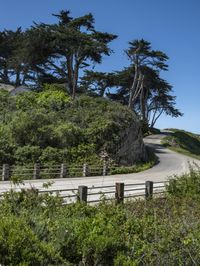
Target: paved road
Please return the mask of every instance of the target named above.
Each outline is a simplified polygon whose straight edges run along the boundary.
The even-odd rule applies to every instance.
[[[192,163],[194,162],[200,165],[200,161],[191,158],[174,152],[167,149],[160,144],[161,139],[166,135],[164,133],[159,135],[155,135],[149,136],[144,139],[145,144],[153,148],[154,148],[155,152],[159,159],[159,163],[151,169],[139,173],[129,174],[124,174],[109,176],[101,177],[103,176],[80,178],[54,179],[54,182],[50,189],[76,189],[78,186],[83,185],[90,187],[108,186],[113,185],[117,182],[124,182],[125,184],[136,183],[141,183],[147,180],[156,181],[165,181],[171,176],[175,174],[180,174],[188,171],[188,163]],[[40,190],[44,190],[42,185],[50,180],[44,180],[39,180],[25,181],[24,185],[20,185],[20,187],[29,187],[33,186]],[[11,186],[11,182],[5,181],[0,183],[0,192],[7,191]]]

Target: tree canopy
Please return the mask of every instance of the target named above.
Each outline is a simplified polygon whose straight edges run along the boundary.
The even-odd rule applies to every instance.
[[[58,23],[54,24],[36,23],[29,29],[24,32],[19,28],[16,32],[6,31],[0,33],[0,38],[1,72],[0,77],[2,82],[7,83],[12,83],[17,86],[29,82],[40,83],[41,81],[50,82],[60,81],[66,82],[73,99],[75,97],[80,70],[92,64],[101,63],[103,55],[109,56],[112,51],[109,47],[109,43],[118,36],[105,32],[96,31],[94,24],[94,18],[92,14],[87,14],[77,18],[72,18],[69,11],[63,11],[53,15],[58,19]]]
[[[77,93],[84,93],[96,96],[109,98],[111,100],[118,101],[128,106],[131,110],[135,111],[143,122],[149,125],[154,126],[157,120],[163,113],[175,117],[183,115],[176,107],[176,98],[173,94],[172,86],[161,77],[161,71],[168,71],[168,56],[163,52],[159,50],[155,50],[151,47],[151,43],[143,39],[129,41],[129,47],[125,49],[125,53],[130,62],[130,65],[121,70],[117,70],[113,72],[98,72],[93,69],[96,64],[101,64],[104,56],[110,56],[112,52],[110,44],[117,36],[111,33],[98,31],[95,27],[95,20],[91,13],[78,17],[72,17],[70,11],[66,10],[62,10],[57,14],[52,15],[57,18],[57,22],[53,24],[39,23],[34,22],[30,28],[23,30],[19,27],[16,31],[6,30],[0,32],[0,82],[13,85],[16,87],[23,85],[33,86],[39,89],[43,89],[45,84],[64,84],[65,90],[74,100]]]

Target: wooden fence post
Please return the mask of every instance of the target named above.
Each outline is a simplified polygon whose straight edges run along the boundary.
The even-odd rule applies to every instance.
[[[2,173],[2,181],[6,181],[9,180],[10,176],[10,168],[9,164],[3,164]]]
[[[83,202],[87,203],[87,197],[88,187],[86,186],[79,186],[78,189],[78,199],[77,197],[78,201],[80,201],[82,204]]]
[[[67,165],[65,164],[61,164],[60,174],[60,178],[64,178],[67,177]]]
[[[103,166],[103,176],[106,176],[108,173],[108,165],[106,161],[104,161]]]
[[[85,163],[84,162],[83,169],[83,177],[87,177],[88,175],[88,165]]]
[[[34,179],[39,179],[40,177],[40,165],[41,164],[38,163],[34,164],[33,178]]]
[[[153,195],[153,182],[151,181],[146,181],[145,184],[145,199],[148,199],[146,200],[151,199],[152,199]]]
[[[116,183],[115,188],[116,189],[115,196],[116,204],[118,204],[123,203],[124,199],[124,183]]]

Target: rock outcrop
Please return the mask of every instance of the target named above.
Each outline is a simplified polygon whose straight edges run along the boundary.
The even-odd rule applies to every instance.
[[[26,86],[24,86],[14,87],[13,85],[3,84],[5,83],[0,83],[0,89],[6,90],[7,91],[12,95],[17,95],[19,93],[26,92],[30,91],[30,88]]]
[[[121,143],[118,152],[119,163],[122,165],[132,165],[137,162],[142,161],[147,161],[148,158],[146,149],[143,140],[141,128],[139,121],[137,120],[128,128],[121,134]]]
[[[4,84],[5,83],[0,83],[0,89],[6,90],[6,91],[10,92],[14,89],[16,88],[12,85]]]

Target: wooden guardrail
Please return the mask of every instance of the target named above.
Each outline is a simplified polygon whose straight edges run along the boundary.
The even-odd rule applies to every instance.
[[[146,199],[150,199],[156,194],[163,193],[167,181],[154,182],[152,181],[145,181],[147,182],[127,184],[123,183],[117,183],[114,185],[101,186],[97,187],[79,186],[78,188],[70,189],[49,189],[39,190],[38,193],[48,193],[58,195],[63,198],[64,203],[69,204],[67,203],[78,201],[87,203],[91,203],[100,202],[101,199],[106,200],[115,200],[116,203],[123,203],[125,199],[136,197],[143,197]],[[66,165],[67,164],[56,165],[52,167],[43,166],[37,163],[33,167],[17,166],[11,166],[5,163],[2,168],[0,166],[0,174],[2,177],[2,181],[10,180],[14,177],[21,178],[22,180],[41,179],[64,178],[76,176],[77,177],[81,176],[86,177],[92,175],[104,175],[109,174],[109,169],[108,165],[103,164],[102,167],[84,165],[71,168]],[[0,194],[2,195],[6,190],[0,188]],[[21,189],[16,187],[16,191]]]
[[[5,164],[1,167],[0,168],[0,179],[3,181],[7,181],[11,179],[12,177],[16,177],[20,178],[24,180],[25,179],[46,179],[59,178],[76,177],[99,176],[104,176],[108,174],[109,174],[112,169],[116,169],[116,166],[109,166],[108,164],[104,163],[101,165],[90,165],[86,164],[68,167],[67,164],[64,163],[60,165],[49,166],[45,166],[38,163],[35,164],[31,166],[27,166],[13,165]]]
[[[65,204],[72,203],[77,201],[87,203],[97,203],[103,201],[114,200],[118,204],[123,203],[125,199],[137,197],[142,197],[148,200],[152,199],[156,194],[161,194],[165,191],[165,187],[168,181],[153,182],[154,181],[145,181],[147,182],[139,183],[128,184],[122,183],[115,183],[115,185],[111,185],[95,187],[93,186],[91,187],[82,185],[77,188],[73,189],[49,189],[39,190],[38,193],[48,193],[52,195],[59,195],[63,200]]]
[[[84,163],[83,165],[69,166],[67,164],[63,163],[59,165],[55,165],[51,166],[47,165],[43,165],[39,163],[35,163],[34,165],[15,165],[3,164],[3,166],[0,166],[0,181],[7,181],[13,178],[17,178],[22,180],[43,179],[49,179],[73,177],[101,176],[111,175],[115,172],[122,167],[111,164],[106,163],[102,163],[102,165],[91,165]]]
[[[82,185],[75,188],[57,189],[49,188],[39,189],[35,188],[38,194],[48,194],[53,196],[57,196],[63,199],[63,203],[66,204],[77,202],[77,201],[85,203],[97,203],[103,201],[114,200],[116,204],[124,203],[124,200],[131,198],[143,198],[147,200],[152,199],[155,195],[164,193],[166,184],[170,181],[156,181],[158,182],[149,181],[140,183],[123,183],[119,182],[114,185],[98,186],[88,186]],[[29,190],[28,186],[24,187],[16,184],[17,185],[12,186],[12,191],[19,192],[22,188]],[[3,186],[0,190],[0,196],[4,196],[2,195],[10,189],[7,188],[3,188]],[[31,185],[31,190],[35,187]]]

